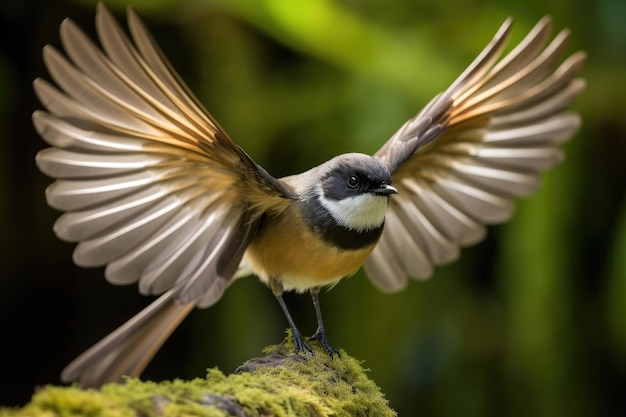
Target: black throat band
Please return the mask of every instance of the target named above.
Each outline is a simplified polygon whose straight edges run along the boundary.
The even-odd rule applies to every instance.
[[[331,245],[344,250],[359,250],[374,245],[379,239],[383,230],[384,222],[379,226],[369,229],[358,231],[344,226],[337,223],[333,216],[324,208],[318,198],[312,198],[303,202],[303,214],[305,222],[310,228],[316,236]]]

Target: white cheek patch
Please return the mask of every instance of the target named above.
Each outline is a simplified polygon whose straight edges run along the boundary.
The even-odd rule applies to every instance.
[[[359,231],[371,229],[378,227],[383,223],[388,204],[388,200],[387,196],[378,196],[370,193],[337,200],[332,200],[320,195],[320,202],[328,211],[337,222],[339,224],[350,229]]]

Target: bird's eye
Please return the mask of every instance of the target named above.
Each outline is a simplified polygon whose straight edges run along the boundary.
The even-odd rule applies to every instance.
[[[347,185],[351,188],[355,188],[359,185],[359,181],[358,177],[354,176],[350,176],[347,180]]]

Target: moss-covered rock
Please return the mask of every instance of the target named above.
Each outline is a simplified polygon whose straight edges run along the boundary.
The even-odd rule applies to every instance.
[[[38,391],[33,397],[31,402],[21,409],[0,409],[0,417],[41,416],[125,417],[129,416],[204,416],[208,417],[239,416],[396,416],[378,388],[367,376],[359,361],[342,352],[340,357],[331,358],[314,343],[315,356],[292,355],[293,347],[289,335],[283,344],[265,349],[266,356],[250,360],[231,375],[226,375],[216,369],[209,370],[206,379],[164,381],[159,383],[129,379],[123,384],[107,384],[99,390],[90,389],[84,390],[76,386],[66,387],[47,386]]]

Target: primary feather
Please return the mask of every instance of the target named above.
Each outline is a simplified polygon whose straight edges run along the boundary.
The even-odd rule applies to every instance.
[[[498,61],[510,32],[511,20],[506,21],[486,48],[457,80],[415,117],[406,122],[375,155],[392,171],[393,182],[400,193],[390,201],[385,229],[379,243],[365,265],[365,272],[381,290],[396,291],[405,287],[408,277],[423,279],[430,276],[435,265],[451,262],[459,256],[460,248],[481,241],[486,234],[485,225],[507,221],[514,211],[514,198],[527,196],[540,186],[540,172],[553,166],[564,158],[559,145],[573,136],[580,126],[580,116],[563,111],[585,87],[584,81],[574,78],[586,59],[582,52],[577,52],[559,65],[569,33],[565,29],[546,47],[552,21],[547,17],[542,19],[514,49]]]
[[[280,210],[289,200],[289,191],[279,183],[267,180],[263,172],[226,134],[184,86],[151,41],[149,35],[133,11],[129,10],[129,22],[136,47],[128,40],[105,7],[98,5],[97,28],[104,53],[68,18],[61,24],[61,39],[69,60],[51,46],[44,47],[44,60],[59,89],[40,79],[34,82],[35,90],[49,112],[38,111],[32,116],[37,130],[54,147],[43,150],[37,155],[37,164],[45,174],[59,179],[46,191],[50,206],[66,211],[55,224],[55,233],[64,240],[79,242],[74,254],[75,263],[84,266],[107,266],[106,276],[113,283],[139,282],[140,291],[145,294],[159,294],[175,286],[179,289],[175,300],[208,304],[205,292],[220,280],[229,281],[234,270],[230,265],[241,258],[256,217],[268,209]],[[216,261],[210,267],[205,259]]]

